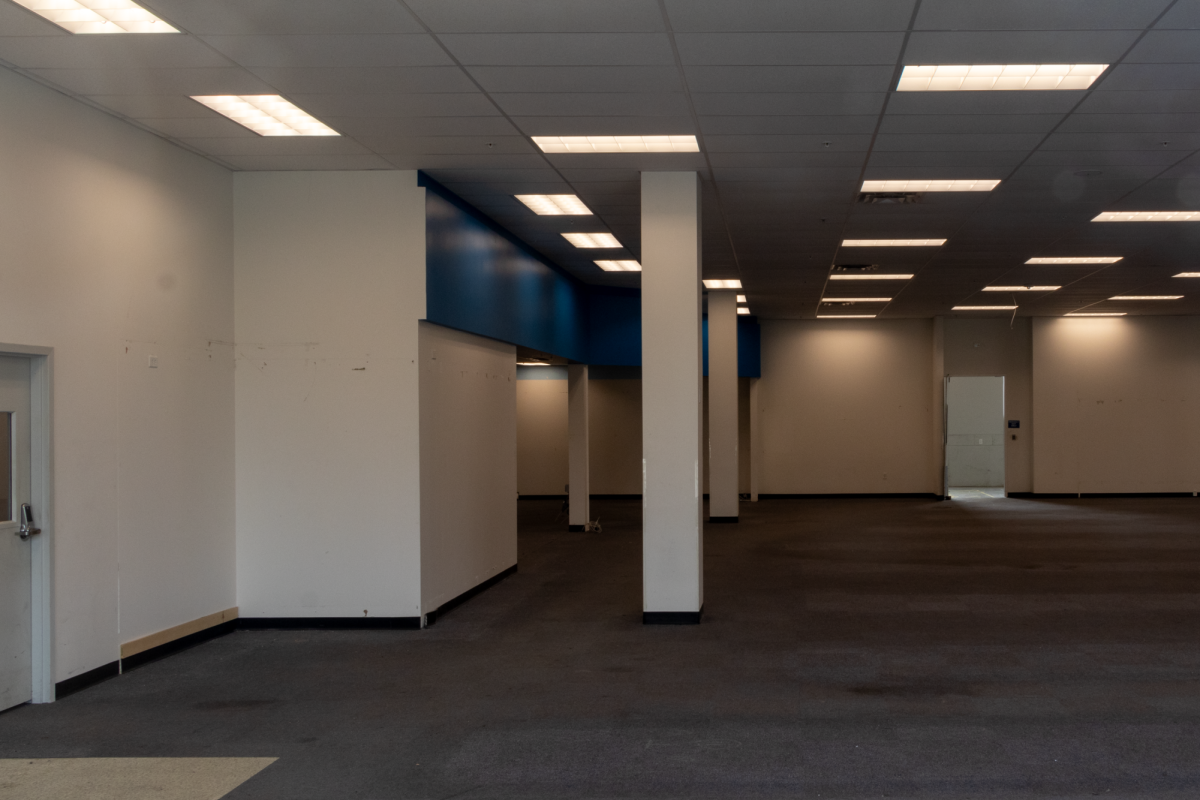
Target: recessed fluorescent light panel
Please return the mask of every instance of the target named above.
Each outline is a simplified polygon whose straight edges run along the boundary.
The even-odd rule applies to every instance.
[[[278,95],[251,95],[237,96],[222,95],[218,96],[191,96],[198,102],[263,136],[340,136],[337,132],[320,122]]]
[[[1180,295],[1129,295],[1127,296],[1113,296],[1108,299],[1118,301],[1140,301],[1175,300],[1184,298]]]
[[[736,303],[748,303],[746,295],[740,294],[736,298]]]
[[[913,274],[838,274],[836,273],[829,276],[829,280],[908,280],[914,278]]]
[[[538,215],[592,215],[591,211],[577,196],[564,194],[554,195],[515,195],[515,197]]]
[[[1039,291],[1046,292],[1058,290],[1062,286],[990,286],[982,288],[982,291],[989,292],[1012,292]]]
[[[704,279],[703,283],[706,289],[742,289],[741,281],[737,279]]]
[[[128,0],[14,0],[19,4],[61,27],[75,34],[144,33],[179,33],[177,29],[160,19],[149,11]]]
[[[604,271],[627,272],[638,272],[642,271],[642,267],[638,261],[634,260],[598,260],[594,262]]]
[[[983,192],[992,190],[1001,182],[997,180],[967,180],[869,180],[863,182],[861,192],[870,192],[903,193],[910,192]]]
[[[896,91],[979,91],[1028,90],[1086,90],[1109,65],[1103,64],[1051,64],[1027,65],[905,65]]]
[[[517,364],[519,366],[550,366],[549,362],[537,361],[518,361]]]
[[[533,140],[544,153],[633,153],[656,152],[700,152],[695,135],[664,135],[662,136],[533,136]]]
[[[954,306],[951,310],[958,311],[985,311],[1008,310],[1014,310],[1018,307],[1015,305],[972,305],[970,306]]]
[[[1093,218],[1092,222],[1180,222],[1200,220],[1200,211],[1137,211],[1135,212],[1103,212]]]
[[[737,307],[737,315],[750,315],[750,309],[747,307]]]
[[[1175,275],[1172,277],[1179,278],[1200,278],[1200,272],[1183,272]]]
[[[1107,264],[1119,262],[1124,257],[1037,257],[1029,259],[1024,263],[1034,265],[1048,265],[1093,264]]]
[[[849,303],[872,302],[892,302],[892,297],[845,297],[841,298],[822,298],[821,303]]]
[[[851,315],[847,314],[845,315],[817,315],[817,319],[872,319],[877,316],[872,314],[860,315]]]
[[[1125,316],[1127,312],[1090,312],[1086,313],[1078,312],[1075,312],[1064,315],[1068,317],[1112,317]]]
[[[847,239],[842,242],[842,247],[936,247],[944,244],[947,239]]]
[[[611,233],[562,233],[563,237],[577,248],[586,248],[590,249],[601,248],[619,248],[623,246]]]

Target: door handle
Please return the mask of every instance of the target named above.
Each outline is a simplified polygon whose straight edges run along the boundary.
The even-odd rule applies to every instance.
[[[16,533],[22,540],[27,540],[29,537],[40,533],[41,529],[34,526],[33,512],[29,503],[22,503],[20,510],[20,527]]]

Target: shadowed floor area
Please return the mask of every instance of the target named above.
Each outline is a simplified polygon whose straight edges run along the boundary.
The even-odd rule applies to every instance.
[[[1200,498],[1038,500],[984,498],[940,503],[918,500],[773,500],[744,505],[739,525],[713,525],[706,533],[706,609],[700,626],[645,627],[640,624],[640,502],[595,500],[602,534],[566,533],[556,500],[521,501],[520,571],[447,614],[425,631],[241,631],[145,666],[50,706],[25,706],[0,716],[0,758],[275,757],[279,760],[225,795],[238,799],[481,798],[1192,798],[1200,786]]]

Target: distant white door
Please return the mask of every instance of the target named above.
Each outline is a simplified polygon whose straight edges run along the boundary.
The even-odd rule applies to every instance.
[[[31,537],[22,538],[22,506],[31,503],[30,359],[0,356],[0,711],[32,700],[32,584]],[[36,510],[31,510],[36,525]]]
[[[947,381],[946,402],[947,411],[946,428],[946,451],[947,483],[949,487],[1001,487],[1005,486],[1004,443],[1004,377],[952,377]]]

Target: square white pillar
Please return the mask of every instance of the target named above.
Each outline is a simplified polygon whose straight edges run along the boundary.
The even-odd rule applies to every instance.
[[[737,305],[736,291],[710,290],[708,294],[708,384],[709,450],[709,522],[736,523],[739,511],[738,400]]]
[[[703,529],[701,483],[702,427],[700,181],[695,172],[643,172],[641,197],[643,432],[643,565],[644,623],[699,623],[703,602]]]
[[[588,366],[572,364],[567,366],[568,376],[568,474],[569,496],[569,531],[584,531],[590,520],[590,507],[588,415]]]

